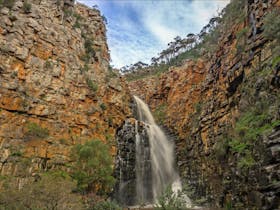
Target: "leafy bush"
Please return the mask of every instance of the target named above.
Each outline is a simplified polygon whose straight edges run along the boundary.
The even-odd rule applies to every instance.
[[[263,110],[262,111],[264,112],[258,113],[257,114],[256,110],[248,110],[247,112],[243,113],[241,117],[238,120],[235,127],[235,132],[239,138],[243,139],[246,142],[253,141],[257,140],[257,137],[267,132],[272,130],[272,124],[275,122],[271,122],[271,118],[268,113]]]
[[[89,69],[89,67],[87,63],[82,67],[80,67],[80,71],[83,72],[87,72]]]
[[[76,145],[72,151],[72,155],[74,163],[72,167],[72,176],[77,182],[78,186],[78,190],[85,192],[96,192],[100,194],[105,194],[111,191],[115,181],[112,175],[113,171],[113,159],[111,155],[109,146],[105,144],[99,140],[93,140],[88,142],[83,145]]]
[[[73,28],[81,28],[81,23],[77,20],[76,19],[74,26],[73,24]]]
[[[251,152],[248,150],[246,150],[245,155],[238,161],[237,166],[239,168],[249,168],[255,164],[256,162],[252,156]]]
[[[64,8],[63,11],[66,18],[69,17],[71,17],[73,15],[73,11],[70,9],[68,9]]]
[[[32,6],[28,1],[24,1],[23,5],[23,9],[25,13],[30,13]]]
[[[202,104],[203,103],[199,102],[195,104],[195,112],[198,114],[200,114],[202,110]]]
[[[88,38],[86,38],[84,45],[86,52],[86,54],[93,56],[95,55],[95,51],[93,47],[93,40],[92,40]]]
[[[279,44],[280,42],[280,14],[279,9],[275,9],[273,10],[265,16],[264,21],[263,30],[264,28],[264,34],[265,38],[269,39],[270,40],[276,40]]]
[[[52,61],[48,60],[47,60],[44,65],[45,70],[46,69],[50,69],[53,68],[53,64],[54,65]]]
[[[236,47],[237,51],[238,54],[242,54],[244,52],[246,44],[247,34],[249,30],[247,27],[245,28],[241,29],[243,30],[238,31],[236,35],[237,41]]]
[[[112,201],[103,201],[96,203],[96,204],[88,209],[89,210],[122,210],[122,208],[116,203]]]
[[[6,7],[10,9],[12,9],[13,5],[14,7],[15,0],[0,0],[0,9],[2,7]]]
[[[166,104],[162,104],[158,106],[157,106],[153,114],[155,118],[158,123],[163,124],[166,118],[166,112],[167,106]]]
[[[98,89],[98,85],[91,80],[92,79],[87,78],[86,81],[89,88],[94,92],[96,92]]]
[[[228,137],[222,136],[221,135],[221,139],[220,137],[215,144],[213,150],[214,148],[214,154],[217,160],[218,159],[219,161],[223,161],[224,160],[229,148],[229,139],[226,138]]]
[[[81,20],[82,22],[84,18],[79,14],[75,12],[74,11],[73,15],[76,19],[75,24],[74,23],[73,28],[81,28],[82,25]]]
[[[107,109],[106,105],[103,103],[99,105],[101,106],[100,107],[103,111]]]
[[[280,125],[280,120],[272,120],[272,118],[268,112],[268,107],[263,107],[260,111],[258,107],[259,106],[255,106],[250,109],[246,112],[241,115],[241,117],[237,121],[233,133],[233,135],[229,141],[230,150],[235,153],[239,153],[239,157],[237,166],[240,168],[248,168],[255,164],[254,158],[252,154],[252,148],[256,141],[259,136],[264,135],[272,131],[275,126]]]
[[[155,210],[183,210],[187,209],[184,202],[180,198],[180,196],[176,195],[172,190],[171,186],[168,186],[164,193],[162,194],[158,200],[158,204],[156,205]]]
[[[47,128],[43,128],[39,125],[35,123],[28,123],[27,126],[28,131],[27,132],[27,137],[34,138],[41,138],[43,139],[48,137],[49,135],[49,130]]]
[[[230,148],[233,152],[242,153],[249,147],[249,144],[246,142],[241,142],[238,140],[231,140],[229,143]]]
[[[112,67],[110,65],[108,68],[108,72],[107,76],[110,80],[110,78],[114,78],[118,77],[118,73],[114,71]]]
[[[271,45],[273,56],[274,59],[279,59],[280,53],[280,13],[279,9],[275,9],[273,10],[265,16],[264,21],[263,29],[264,31],[264,37],[269,40],[273,41],[276,43]]]

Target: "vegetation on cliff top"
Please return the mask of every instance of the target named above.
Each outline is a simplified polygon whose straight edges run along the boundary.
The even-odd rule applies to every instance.
[[[172,66],[181,66],[186,59],[195,59],[203,57],[210,59],[216,51],[218,47],[219,42],[225,33],[230,33],[230,32],[235,24],[239,24],[245,21],[246,15],[245,11],[246,1],[240,0],[236,0],[231,2],[215,17],[211,18],[208,24],[197,34],[190,33],[184,39],[178,36],[174,38],[174,41],[168,43],[168,48],[159,53],[159,57],[153,57],[151,60],[151,65],[148,65],[141,62],[128,66],[121,68],[121,72],[124,73],[128,81],[134,80],[141,79],[148,76],[154,75],[158,75],[168,70]]]

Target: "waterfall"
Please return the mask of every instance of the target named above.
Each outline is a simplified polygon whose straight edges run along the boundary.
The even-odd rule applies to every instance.
[[[123,206],[148,205],[153,205],[157,203],[158,199],[169,185],[175,194],[182,189],[180,178],[177,172],[175,165],[174,143],[170,141],[161,128],[156,123],[147,105],[141,99],[134,95],[137,111],[137,120],[133,119],[126,119],[122,127],[118,129],[116,136],[118,150],[116,159],[115,176],[117,179],[113,197]],[[189,204],[191,203],[186,195],[183,199]]]
[[[137,105],[138,119],[141,123],[144,123],[148,136],[148,142],[145,142],[138,133],[138,129],[137,127],[139,122],[136,123],[136,192],[136,197],[139,198],[142,203],[155,203],[157,198],[163,193],[167,186],[171,185],[174,192],[181,190],[181,184],[179,176],[175,167],[174,154],[174,143],[169,140],[160,127],[156,124],[154,119],[150,111],[148,106],[142,100],[136,96],[134,96]],[[151,192],[152,198],[150,195]],[[148,146],[144,144],[148,144]]]

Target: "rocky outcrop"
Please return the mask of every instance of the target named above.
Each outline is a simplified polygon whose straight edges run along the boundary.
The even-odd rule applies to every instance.
[[[121,204],[125,206],[132,206],[140,203],[139,198],[137,198],[137,187],[136,172],[137,168],[136,159],[136,135],[139,135],[139,138],[142,139],[144,148],[149,151],[149,141],[147,131],[144,124],[135,120],[134,118],[129,118],[131,119],[127,119],[117,132],[116,135],[117,146],[118,150],[116,158],[115,175],[114,175],[117,180],[117,182],[115,186],[114,195],[113,197]],[[149,167],[150,157],[146,157],[145,162],[142,166]],[[145,195],[150,197],[148,198],[152,199],[152,193]],[[141,178],[145,179],[145,175],[146,176],[150,177],[147,173]],[[146,180],[149,182],[152,180]],[[146,186],[151,186],[150,182],[149,185]]]
[[[113,141],[116,130],[131,113],[129,105],[131,99],[124,81],[114,72],[109,67],[109,55],[106,40],[106,31],[102,16],[99,11],[68,0],[62,1],[51,0],[29,1],[28,5],[22,0],[16,0],[14,4],[8,7],[0,6],[0,120],[0,175],[5,176],[29,177],[43,170],[54,169],[60,169],[67,170],[67,164],[70,160],[70,152],[73,145],[86,142],[91,139],[100,139],[105,142]],[[114,145],[111,153],[115,153]]]
[[[263,36],[262,32],[263,18],[268,11],[279,5],[279,0],[259,1],[248,1],[247,10],[247,17],[244,22],[234,25],[219,41],[219,46],[216,52],[207,60],[203,58],[193,61],[189,60],[179,67],[171,67],[168,72],[164,73],[160,77],[154,76],[129,83],[131,91],[146,101],[154,111],[155,116],[159,122],[177,134],[177,152],[178,164],[181,175],[197,191],[193,199],[205,197],[208,202],[215,206],[240,209],[279,209],[279,174],[278,145],[277,140],[271,140],[278,138],[278,127],[272,131],[273,127],[279,124],[279,103],[278,68],[271,65],[271,51],[270,44]],[[236,49],[238,44],[237,35],[244,28],[249,31],[246,35],[246,41],[243,53],[237,53]]]

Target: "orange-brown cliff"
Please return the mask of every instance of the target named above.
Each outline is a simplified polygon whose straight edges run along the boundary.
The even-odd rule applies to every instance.
[[[67,170],[67,164],[72,146],[93,139],[99,139],[105,142],[113,141],[116,129],[131,112],[129,107],[130,97],[128,90],[123,80],[109,68],[109,55],[106,40],[106,29],[99,11],[80,4],[74,4],[69,1],[32,1],[30,12],[23,9],[23,1],[16,1],[11,9],[4,7],[0,10],[0,134],[0,171],[2,176],[9,175],[20,177],[27,177],[42,170],[57,168]],[[111,152],[115,152],[113,147]]]
[[[278,209],[280,204],[279,197],[279,149],[280,122],[279,103],[279,86],[273,82],[279,79],[279,69],[271,64],[273,56],[271,44],[263,35],[263,20],[266,14],[274,8],[279,9],[280,0],[263,1],[253,0],[246,3],[246,18],[243,23],[236,24],[222,35],[218,43],[218,48],[215,53],[197,60],[187,60],[180,67],[170,67],[168,71],[158,76],[150,76],[141,80],[131,81],[129,85],[132,93],[141,97],[150,105],[159,123],[178,136],[176,138],[178,165],[181,175],[189,185],[196,189],[193,198],[197,197],[218,207],[233,207],[239,209]],[[238,35],[244,29],[249,30],[246,34],[246,42],[242,53],[237,53]],[[267,134],[261,133],[262,128]]]

